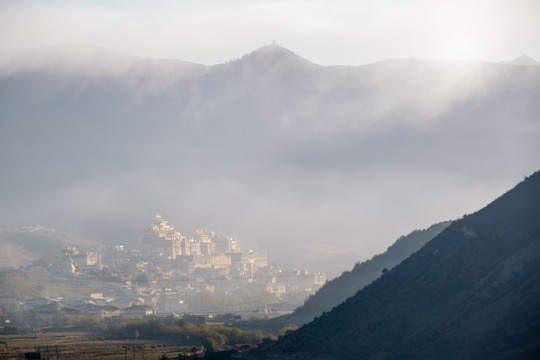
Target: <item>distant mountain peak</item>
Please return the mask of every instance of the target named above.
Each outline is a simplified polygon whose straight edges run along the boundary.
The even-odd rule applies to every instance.
[[[504,64],[512,65],[525,66],[540,66],[540,62],[529,56],[524,54],[520,56],[513,60],[501,62]]]
[[[253,51],[251,54],[259,53],[263,54],[286,55],[292,55],[297,56],[294,52],[290,50],[275,43],[271,43],[273,44],[265,45]]]
[[[243,56],[240,61],[252,62],[261,64],[270,63],[278,63],[282,62],[302,64],[309,64],[316,65],[309,61],[290,50],[274,43],[261,47],[248,54]]]

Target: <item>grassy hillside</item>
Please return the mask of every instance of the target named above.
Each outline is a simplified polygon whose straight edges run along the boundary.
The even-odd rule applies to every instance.
[[[46,228],[38,226],[25,226],[27,227],[9,228],[0,228],[0,267],[8,267],[17,268],[22,265],[27,265],[36,260],[44,260],[48,263],[59,258],[62,248],[68,246],[74,246],[81,250],[104,250],[104,245],[95,241],[91,241],[77,235],[61,232],[54,229]]]

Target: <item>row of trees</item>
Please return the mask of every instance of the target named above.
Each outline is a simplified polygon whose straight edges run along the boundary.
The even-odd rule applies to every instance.
[[[218,348],[222,346],[249,343],[260,343],[263,339],[263,334],[260,330],[246,332],[238,328],[234,328],[223,326],[212,326],[204,324],[198,326],[191,323],[184,324],[180,321],[174,324],[168,324],[158,321],[126,320],[117,323],[109,324],[103,329],[104,333],[113,338],[132,338],[136,337],[141,339],[166,338],[190,345],[212,344],[213,348]]]

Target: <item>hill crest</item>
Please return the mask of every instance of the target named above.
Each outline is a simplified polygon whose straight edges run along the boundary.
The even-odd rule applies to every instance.
[[[540,66],[540,62],[539,62],[535,59],[527,55],[522,55],[513,60],[502,62],[502,64],[512,65],[523,66]]]

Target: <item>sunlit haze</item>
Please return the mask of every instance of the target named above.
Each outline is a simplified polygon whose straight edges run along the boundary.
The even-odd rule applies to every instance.
[[[460,59],[491,61],[510,60],[524,53],[540,59],[540,46],[537,36],[540,31],[540,2],[533,0],[430,1],[426,0],[400,1],[396,0],[372,1],[245,1],[239,0],[225,1],[206,0],[202,1],[46,1],[0,1],[0,48],[32,47],[65,43],[86,43],[145,57],[178,59],[210,65],[234,59],[259,47],[273,42],[290,49],[318,64],[358,65],[393,58]]]

